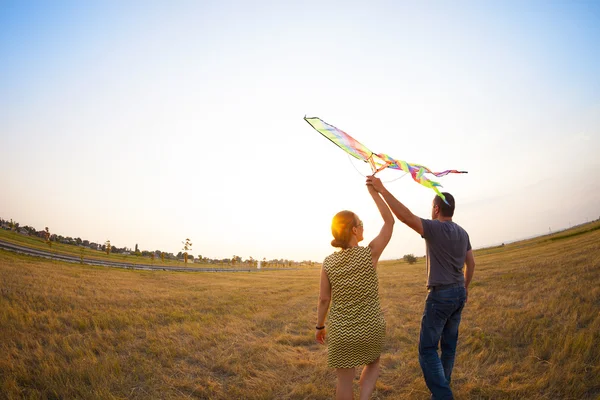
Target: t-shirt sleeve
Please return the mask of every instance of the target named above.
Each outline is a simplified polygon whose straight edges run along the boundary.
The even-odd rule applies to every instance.
[[[472,249],[472,247],[470,241],[469,235],[467,233],[467,251],[473,250]]]
[[[432,230],[433,228],[432,224],[433,220],[425,219],[421,218],[421,220],[423,228],[423,233],[422,238],[427,239],[431,239],[433,234]]]

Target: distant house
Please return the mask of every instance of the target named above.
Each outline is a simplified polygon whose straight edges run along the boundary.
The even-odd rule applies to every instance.
[[[19,228],[18,233],[19,233],[23,235],[29,235],[29,232],[24,228]]]
[[[89,244],[89,248],[93,249],[94,250],[99,250],[99,244],[92,242]]]

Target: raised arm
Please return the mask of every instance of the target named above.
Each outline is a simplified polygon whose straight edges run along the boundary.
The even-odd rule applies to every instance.
[[[374,269],[376,267],[379,259],[383,251],[389,242],[391,238],[395,221],[393,216],[387,204],[386,203],[372,185],[368,185],[367,187],[384,221],[384,223],[377,237],[372,240],[369,245],[371,251]]]
[[[465,288],[467,292],[467,299],[468,297],[468,287],[471,281],[474,274],[475,267],[475,263],[474,256],[472,250],[468,250],[466,254],[466,258],[465,262],[466,266],[464,272],[465,284]]]
[[[412,229],[416,231],[419,235],[423,236],[423,227],[421,219],[415,215],[405,206],[392,195],[383,185],[380,179],[370,175],[367,179],[367,184],[381,194],[391,210],[398,219]]]

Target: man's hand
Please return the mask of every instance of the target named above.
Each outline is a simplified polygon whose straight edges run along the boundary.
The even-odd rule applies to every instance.
[[[366,181],[366,185],[374,188],[378,193],[382,193],[385,189],[380,179],[374,176],[368,176]]]

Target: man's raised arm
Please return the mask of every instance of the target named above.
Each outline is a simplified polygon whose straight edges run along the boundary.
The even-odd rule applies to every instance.
[[[396,217],[402,222],[414,230],[422,236],[423,234],[423,227],[421,219],[415,215],[405,206],[399,201],[385,188],[380,179],[373,176],[368,176],[367,179],[366,184],[374,187],[382,196]]]

